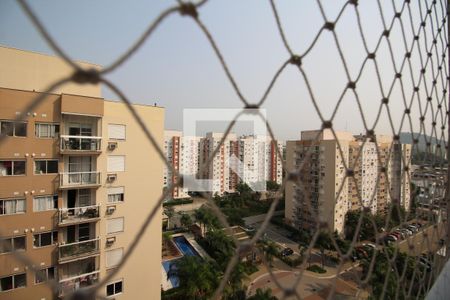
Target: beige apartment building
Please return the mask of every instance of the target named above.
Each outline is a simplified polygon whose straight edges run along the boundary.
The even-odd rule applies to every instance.
[[[411,145],[394,143],[392,137],[382,136],[377,136],[376,142],[367,140],[362,136],[355,136],[347,132],[336,132],[337,140],[330,130],[319,131],[315,130],[301,132],[301,140],[287,142],[286,167],[288,172],[299,171],[299,179],[297,183],[288,182],[285,189],[286,193],[285,217],[286,221],[299,228],[308,229],[315,229],[318,222],[326,222],[330,231],[341,233],[344,228],[346,213],[350,210],[359,210],[363,207],[369,210],[372,214],[385,213],[389,203],[396,201],[408,211],[410,204],[410,192],[408,170],[411,158]],[[346,177],[345,165],[353,171],[353,177]],[[338,148],[339,143],[343,154]],[[386,172],[380,172],[384,168]]]
[[[162,189],[163,163],[123,103],[101,99],[100,86],[80,86],[73,84],[52,93],[48,93],[40,105],[29,111],[27,109],[35,98],[54,80],[70,72],[58,58],[25,51],[0,47],[0,60],[5,69],[14,73],[15,81],[0,75],[0,176],[0,238],[5,240],[4,247],[0,247],[0,299],[55,299],[62,298],[80,288],[95,284],[117,267],[147,216],[156,204]],[[161,211],[158,211],[131,258],[106,286],[101,286],[98,294],[116,299],[160,299]],[[134,106],[161,147],[163,139],[164,108],[134,104]],[[40,276],[14,257],[13,250],[31,259],[34,268],[39,269]],[[47,283],[53,280],[59,288],[51,291]],[[25,118],[21,122],[14,121],[18,116]],[[30,77],[20,75],[20,73],[33,73]],[[91,67],[85,63],[82,67]]]

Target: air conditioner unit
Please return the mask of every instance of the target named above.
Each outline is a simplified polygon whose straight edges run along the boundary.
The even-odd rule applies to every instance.
[[[117,142],[108,142],[108,150],[111,151],[115,150],[116,149],[118,145]]]
[[[108,174],[107,177],[107,182],[112,182],[116,180],[117,178],[117,174]]]
[[[116,208],[115,206],[108,206],[106,209],[106,213],[109,215],[113,214],[115,212]]]
[[[106,246],[110,246],[116,241],[116,237],[108,237],[106,240]]]

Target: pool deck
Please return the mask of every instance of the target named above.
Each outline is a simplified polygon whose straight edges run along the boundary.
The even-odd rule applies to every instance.
[[[165,291],[173,288],[173,286],[170,280],[168,279],[167,278],[167,274],[162,264],[161,265],[161,269],[162,273],[161,282],[162,289]]]
[[[177,234],[173,234],[172,238],[180,236],[184,236],[186,239],[198,254],[204,259],[210,260],[212,259],[195,240],[194,235],[193,235],[189,233],[181,233]],[[163,263],[169,261],[178,259],[184,256],[178,256],[180,257],[175,257],[170,259],[166,259],[162,261],[161,268],[162,273],[161,280],[161,286],[164,291],[166,291],[173,288],[174,287],[171,281],[167,279],[167,272],[165,271]],[[175,247],[179,248],[178,247],[178,246],[174,243]],[[178,249],[181,253],[182,253],[180,249]]]
[[[207,259],[212,259],[203,249],[196,241],[193,234],[189,233],[178,233],[180,234],[175,234],[171,237],[173,238],[179,236],[184,236],[186,239],[197,252],[202,258]]]

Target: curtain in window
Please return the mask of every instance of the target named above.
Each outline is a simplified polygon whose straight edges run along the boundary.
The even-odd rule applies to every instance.
[[[26,209],[25,206],[26,203],[25,200],[16,200],[16,212],[19,213],[25,212]]]
[[[5,214],[12,214],[16,213],[16,200],[7,200],[5,201],[4,202],[4,208]]]

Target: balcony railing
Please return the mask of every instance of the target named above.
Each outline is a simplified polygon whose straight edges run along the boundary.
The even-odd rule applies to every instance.
[[[97,283],[99,278],[99,271],[97,270],[91,272],[80,275],[74,277],[62,279],[59,282],[59,296],[62,297],[72,293],[79,289],[88,287]]]
[[[76,172],[60,173],[60,188],[83,187],[95,186],[100,185],[100,172],[94,171],[89,172]]]
[[[99,218],[100,205],[91,205],[93,206],[88,206],[69,208],[63,208],[59,209],[58,218],[58,225],[69,225],[75,223],[80,223]]]
[[[79,136],[65,135],[61,135],[60,140],[60,151],[63,152],[101,152],[101,141],[102,137],[90,136]]]
[[[61,244],[58,246],[59,256],[59,261],[60,263],[68,260],[87,256],[96,254],[99,252],[99,248],[100,238],[83,241],[67,244]]]

